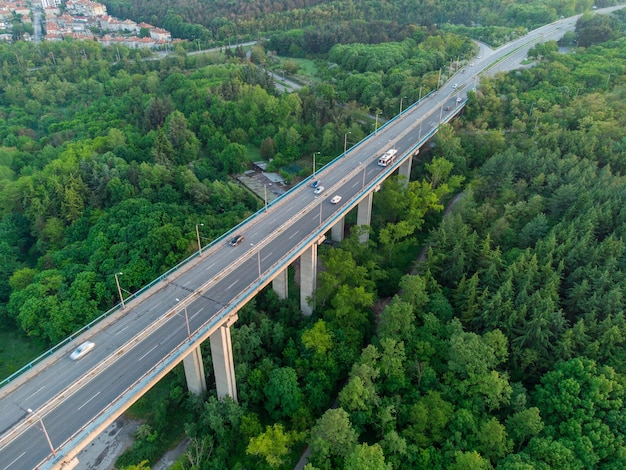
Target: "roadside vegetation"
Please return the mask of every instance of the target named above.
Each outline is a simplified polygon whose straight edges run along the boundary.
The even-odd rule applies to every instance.
[[[398,25],[411,25],[428,29],[450,25],[457,27],[470,27],[474,38],[490,42],[506,42],[511,39],[511,35],[555,21],[561,16],[568,17],[584,11],[591,11],[594,4],[603,7],[617,4],[617,0],[531,0],[521,3],[496,0],[462,1],[355,0],[350,2],[340,1],[302,0],[295,2],[253,0],[239,3],[208,0],[169,0],[158,2],[143,0],[104,0],[108,12],[114,16],[144,21],[171,31],[173,36],[205,44],[218,42],[222,44],[235,43],[245,40],[256,40],[284,30],[296,35],[304,33],[314,38],[319,48],[306,51],[326,53],[333,45],[359,42],[378,43],[393,40],[393,32]],[[371,38],[367,39],[363,33],[370,30]],[[298,49],[293,49],[290,56],[297,56]]]
[[[307,469],[342,468],[573,468],[623,466],[624,375],[620,373],[624,352],[623,271],[624,199],[625,195],[622,104],[625,48],[620,40],[578,50],[575,55],[558,55],[556,45],[539,46],[528,55],[539,61],[535,67],[483,82],[479,92],[472,97],[463,118],[442,129],[427,160],[407,189],[392,180],[376,196],[369,244],[359,244],[355,233],[337,248],[324,248],[315,316],[300,319],[296,300],[278,304],[270,290],[258,299],[233,332],[240,392],[239,403],[217,409],[209,406],[194,416],[193,424],[202,418],[204,432],[187,431],[193,442],[179,463],[181,469],[196,461],[199,468],[233,467],[292,468],[305,444],[311,445],[312,457]],[[428,257],[417,274],[407,275],[417,232],[433,226]],[[422,217],[394,212],[419,194],[433,196],[441,186],[442,194]],[[457,210],[437,225],[442,203],[465,180],[465,195]],[[381,314],[373,315],[373,305],[384,296],[394,297]],[[401,232],[405,221],[421,221]],[[426,208],[428,203],[422,199],[415,207]],[[277,376],[281,387],[269,386]],[[584,17],[581,26],[595,23]]]
[[[375,196],[372,227],[356,227],[348,217],[349,234],[339,247],[320,246],[322,264],[313,317],[302,318],[292,272],[289,299],[280,302],[269,288],[241,311],[232,336],[239,401],[216,400],[209,351],[203,351],[210,389],[206,397],[189,396],[179,367],[130,411],[145,419],[132,449],[118,461],[122,468],[146,468],[185,434],[191,442],[175,469],[292,468],[305,446],[312,448],[308,469],[419,468],[624,468],[624,321],[626,190],[624,16],[619,13],[608,18],[584,15],[566,43],[585,42],[571,54],[559,54],[556,43],[541,44],[529,53],[536,66],[481,82],[460,119],[440,129],[433,149],[416,164],[411,182],[391,178]],[[76,42],[0,45],[0,113],[0,325],[36,350],[55,343],[116,303],[114,273],[122,271],[124,288],[132,293],[195,250],[195,224],[204,223],[202,239],[212,241],[262,204],[228,179],[248,166],[252,146],[279,171],[317,150],[327,160],[342,151],[346,133],[356,142],[372,130],[372,123],[355,116],[380,110],[389,118],[396,113],[400,95],[416,100],[441,73],[454,73],[453,62],[471,58],[475,46],[457,31],[418,24],[398,28],[396,37],[371,43],[368,33],[309,57],[316,68],[297,67],[303,73],[317,72],[319,82],[288,95],[278,95],[264,67],[275,59],[264,48],[279,40],[288,45],[288,32],[250,50],[192,56],[181,53],[161,61],[143,59],[142,52],[100,49],[96,44]],[[23,364],[2,350],[0,365],[6,376]],[[460,190],[465,194],[455,211],[442,218],[445,203]],[[429,244],[427,260],[412,271],[420,248]],[[369,230],[368,244],[357,241],[361,230]],[[353,23],[338,30],[355,34]]]
[[[1,254],[6,258],[0,271],[0,321],[21,331],[42,348],[54,344],[116,303],[115,272],[123,272],[122,286],[132,293],[196,250],[195,224],[204,223],[201,235],[206,244],[261,207],[259,202],[228,178],[245,170],[252,159],[271,160],[271,169],[281,171],[319,151],[318,163],[329,161],[342,151],[346,134],[353,145],[373,130],[373,119],[367,116],[368,104],[325,81],[343,80],[347,70],[340,66],[337,78],[318,70],[318,85],[304,87],[296,93],[278,95],[264,65],[274,57],[256,45],[249,59],[243,49],[189,56],[180,53],[161,60],[150,60],[145,51],[102,49],[98,44],[69,41],[58,43],[0,45],[0,58],[5,66],[0,73],[4,93],[0,99],[4,119],[0,124],[0,211]],[[435,31],[409,41],[409,46],[428,50],[441,34]],[[452,55],[440,52],[429,66],[432,73],[452,59]],[[355,72],[355,81],[368,80],[367,73]],[[381,99],[394,93],[388,86],[379,93]],[[393,102],[387,117],[395,115],[396,98],[387,98]],[[6,364],[8,374],[21,364]],[[402,44],[391,45],[392,49],[406,49]]]

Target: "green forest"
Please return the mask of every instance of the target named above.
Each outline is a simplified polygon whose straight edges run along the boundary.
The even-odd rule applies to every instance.
[[[529,0],[522,2],[511,0],[378,0],[336,0],[332,1],[310,0],[271,1],[251,0],[244,2],[205,0],[166,0],[157,2],[146,0],[107,0],[102,2],[111,15],[143,21],[168,29],[176,37],[209,43],[213,41],[224,42],[254,39],[280,31],[303,30],[320,46],[341,43],[366,42],[376,43],[390,40],[398,26],[409,25],[430,28],[447,24],[459,26],[471,27],[477,38],[498,30],[498,28],[531,29],[556,20],[562,16],[568,17],[592,9],[592,6],[605,7],[618,4],[617,0]]]
[[[380,104],[384,116],[392,117],[398,108],[397,90],[406,74],[405,88],[418,79],[409,54],[428,56],[420,69],[429,78],[423,94],[435,88],[438,71],[463,49],[470,51],[469,41],[451,33],[420,30],[400,43],[382,44],[371,54],[354,45],[371,64],[392,48],[399,68],[409,71],[369,85],[372,71],[320,65],[318,84],[291,94],[278,94],[265,65],[265,48],[255,45],[248,60],[243,50],[188,56],[184,50],[161,60],[153,60],[146,51],[101,48],[96,42],[66,41],[59,43],[0,45],[0,83],[5,91],[0,98],[2,152],[0,158],[0,255],[3,260],[0,270],[0,323],[19,329],[41,347],[53,345],[116,304],[114,273],[123,272],[123,289],[133,293],[196,250],[195,225],[203,222],[202,239],[208,244],[259,208],[262,203],[228,177],[245,170],[252,159],[267,159],[289,179],[298,178],[282,170],[305,159],[304,173],[311,172],[310,155],[320,151],[319,162],[328,161],[341,152],[347,132],[355,143],[375,128],[365,112]],[[6,376],[21,365],[1,360],[0,368]],[[328,85],[327,81],[358,83],[362,90],[352,86],[353,97],[343,85]],[[410,101],[416,101],[421,90],[411,90]],[[342,106],[348,99],[357,103],[350,109]],[[349,51],[336,51],[337,58]]]
[[[232,333],[239,402],[216,400],[208,344],[203,354],[210,391],[203,398],[187,394],[182,368],[177,368],[129,411],[143,420],[132,448],[117,461],[121,469],[147,468],[185,435],[191,442],[174,469],[292,468],[307,445],[312,453],[305,469],[573,469],[626,467],[626,382],[621,370],[625,355],[626,227],[626,14],[584,14],[562,44],[570,47],[564,54],[556,43],[539,44],[528,55],[534,66],[481,81],[460,118],[441,128],[430,152],[420,155],[409,183],[393,177],[375,194],[371,227],[357,227],[349,217],[350,233],[339,246],[322,245],[315,313],[302,318],[292,274],[289,299],[281,302],[270,288],[243,309]],[[591,7],[560,2],[539,16],[539,3],[489,2],[415,2],[414,10],[400,2],[381,2],[379,16],[372,19],[373,3],[307,3],[286,7],[267,5],[268,14],[250,14],[249,23],[268,21],[256,30],[289,29],[245,50],[189,56],[181,49],[159,61],[142,51],[104,48],[90,42],[0,44],[0,326],[0,377],[8,376],[41,351],[66,337],[117,303],[114,274],[121,271],[124,289],[133,293],[196,250],[196,224],[207,244],[260,208],[263,203],[229,178],[257,158],[273,159],[272,167],[294,180],[309,173],[313,151],[326,161],[341,153],[347,131],[356,142],[375,128],[366,112],[394,116],[401,95],[412,103],[435,87],[440,69],[445,80],[455,62],[468,63],[477,49],[469,39],[487,33],[478,23],[493,25],[501,41],[540,23]],[[315,83],[290,94],[278,94],[266,69],[274,59],[267,51],[280,49],[316,62]],[[181,24],[203,24],[202,11],[226,11],[221,3],[197,6],[189,18],[181,4],[120,2],[117,8],[140,8],[152,23],[165,5]],[[314,50],[315,36],[305,29],[334,8],[355,11],[333,26],[344,40]],[[395,23],[391,36],[374,37],[376,20]],[[442,210],[455,194],[459,201],[445,217]],[[246,34],[243,14],[236,18],[239,36]],[[370,232],[367,244],[358,242],[362,229]],[[301,24],[293,24],[298,7],[303,11]],[[260,9],[251,1],[236,8]],[[425,262],[414,262],[425,247]]]

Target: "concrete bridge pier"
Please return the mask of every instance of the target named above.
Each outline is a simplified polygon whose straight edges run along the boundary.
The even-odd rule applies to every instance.
[[[404,183],[405,187],[407,187],[410,180],[411,171],[412,167],[412,160],[413,156],[411,155],[399,166],[398,171],[400,176],[404,176],[405,178]]]
[[[317,251],[318,245],[314,243],[307,248],[307,249],[300,257],[300,305],[303,316],[310,316],[313,311],[313,306],[308,303],[308,298],[313,296],[316,288],[317,270]]]
[[[359,202],[357,208],[357,225],[360,226],[364,225],[369,226],[371,225],[371,216],[373,196],[373,192],[369,192],[366,197]],[[369,232],[365,232],[359,236],[359,241],[363,243],[367,242],[369,238]]]
[[[210,336],[211,354],[213,365],[218,399],[222,399],[226,396],[230,396],[235,401],[237,401],[237,392],[231,339],[230,328],[237,320],[238,316],[235,314],[226,322],[221,326]]]
[[[272,288],[276,293],[279,299],[283,300],[288,297],[288,268],[286,268],[278,274],[272,281]]]
[[[331,231],[331,240],[338,242],[342,241],[344,237],[345,221],[345,217],[342,217],[332,226]]]
[[[188,390],[196,395],[200,395],[207,391],[206,381],[200,346],[198,346],[190,350],[189,354],[183,359],[183,363]]]

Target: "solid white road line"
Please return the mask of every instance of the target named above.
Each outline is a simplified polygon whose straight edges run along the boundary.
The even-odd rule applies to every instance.
[[[25,452],[24,452],[20,455],[6,466],[2,469],[4,470],[8,469],[10,467],[15,463],[22,457],[27,453]]]
[[[90,402],[98,396],[101,392],[97,392],[97,393],[79,407],[78,410],[80,410]]]
[[[140,361],[148,355],[158,347],[159,346],[158,344],[156,345],[146,353],[138,359],[138,363]]]

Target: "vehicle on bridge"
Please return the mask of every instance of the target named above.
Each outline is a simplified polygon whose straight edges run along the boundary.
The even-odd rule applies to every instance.
[[[398,151],[394,148],[395,149],[389,149],[384,155],[380,157],[378,161],[378,165],[381,166],[385,167],[394,162],[397,152]]]
[[[314,191],[314,194],[321,194],[324,190],[325,189],[324,186],[317,186]]]
[[[311,185],[312,188],[316,188],[320,185],[321,181],[320,180],[316,180],[312,182]]]
[[[372,193],[377,191],[399,163],[378,167],[378,160],[391,146],[397,148],[400,161],[421,148],[437,131],[443,120],[439,110],[442,105],[455,109],[455,95],[449,84],[427,94],[428,98],[382,128],[375,126],[374,134],[341,158],[328,171],[305,180],[303,191],[298,188],[269,210],[267,204],[243,223],[217,240],[204,253],[197,226],[198,250],[176,268],[143,287],[126,305],[117,306],[102,315],[96,328],[89,324],[90,330],[74,345],[60,346],[12,376],[22,375],[0,401],[0,461],[11,470],[46,468],[79,451],[160,379],[203,342],[214,335],[214,371],[218,398],[237,396],[230,330],[239,310],[294,262],[314,259],[313,247],[331,227],[343,225],[349,211],[363,209],[359,221],[371,218]],[[313,315],[315,307],[306,300],[317,284],[315,262],[300,262],[300,306],[304,316]],[[468,74],[456,90],[477,85],[480,74],[495,73],[489,66],[506,57],[508,48],[491,54]],[[188,375],[189,392],[200,395],[206,391],[201,354],[193,354],[194,368]],[[72,361],[69,354],[88,337],[99,347],[85,354],[90,358]],[[312,183],[321,187],[321,175],[331,189],[312,199]],[[16,402],[43,412],[25,419],[24,410]],[[43,419],[51,432],[51,444],[42,437]],[[90,368],[88,380],[75,380],[83,375],[82,368]],[[287,294],[279,281],[274,290]],[[101,360],[107,367],[92,367]],[[241,251],[236,247],[244,241],[246,245]],[[526,47],[531,48],[535,41],[528,41]],[[57,351],[64,360],[55,360]],[[243,232],[252,238],[244,240]]]
[[[95,343],[91,341],[86,341],[83,343],[71,353],[70,358],[73,360],[77,360],[81,358],[91,351],[95,346]]]
[[[230,245],[234,247],[239,245],[244,239],[244,236],[242,235],[237,235],[231,239],[229,243]]]

